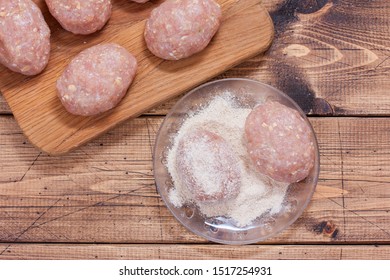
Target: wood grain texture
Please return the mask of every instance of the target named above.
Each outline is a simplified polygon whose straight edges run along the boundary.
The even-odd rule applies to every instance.
[[[2,155],[0,166],[0,242],[123,243],[156,244],[205,243],[205,240],[189,232],[176,221],[165,206],[155,188],[152,169],[152,150],[158,128],[162,121],[162,117],[144,117],[129,121],[66,156],[54,157],[38,151],[26,140],[12,116],[0,116],[0,144]],[[318,186],[312,201],[301,218],[288,229],[265,243],[272,244],[343,244],[347,243],[370,244],[388,244],[390,239],[390,190],[387,185],[390,179],[390,121],[386,118],[310,118],[318,137],[321,156],[321,172]]]
[[[388,78],[389,62],[388,57],[389,49],[390,3],[386,0],[371,1],[329,0],[270,0],[263,3],[271,14],[276,28],[276,37],[272,47],[264,56],[252,58],[217,77],[249,77],[268,83],[286,91],[309,114],[329,117],[311,117],[320,144],[321,172],[318,187],[310,204],[300,219],[284,232],[262,244],[236,247],[218,245],[209,243],[184,229],[171,215],[156,192],[151,162],[155,136],[163,117],[177,100],[177,97],[144,113],[145,117],[126,122],[102,136],[65,156],[55,157],[35,149],[23,134],[11,115],[0,115],[0,259],[273,259],[390,259],[390,123],[388,117],[331,117],[336,116],[388,116],[390,101],[387,92],[390,87]],[[127,17],[112,18],[110,22],[114,26],[142,20],[147,14],[149,8],[139,8],[134,14],[134,5],[126,4]],[[0,114],[10,114],[10,110],[0,94]]]
[[[116,260],[143,260],[147,259],[180,260],[226,260],[230,259],[271,260],[372,260],[386,260],[390,259],[390,246],[336,246],[307,245],[303,246],[289,245],[279,246],[258,245],[242,246],[198,245],[99,245],[84,244],[86,245],[46,244],[0,244],[0,250],[7,249],[0,255],[0,259],[29,259],[33,260],[52,259],[80,260],[81,259],[94,260],[99,259],[107,260],[111,259]]]
[[[4,99],[0,91],[0,114],[10,114],[12,113],[10,108],[9,108],[8,104]]]
[[[52,44],[50,61],[44,72],[37,76],[28,78],[10,71],[4,67],[0,68],[0,88],[14,115],[25,134],[34,145],[40,149],[52,154],[63,154],[81,145],[125,120],[139,115],[151,108],[156,106],[221,73],[237,64],[266,50],[271,43],[273,36],[273,24],[267,12],[261,5],[259,0],[219,0],[223,11],[223,18],[221,27],[209,46],[204,51],[187,59],[176,61],[164,61],[151,54],[147,49],[143,36],[145,21],[150,10],[162,1],[155,1],[145,4],[140,12],[140,6],[125,0],[114,2],[112,19],[102,31],[86,37],[76,36],[57,27],[57,23],[49,16],[43,0],[36,0],[43,9],[45,16],[52,31]],[[55,82],[71,58],[85,48],[104,42],[115,42],[125,47],[136,56],[138,63],[137,75],[125,98],[115,109],[95,117],[78,117],[66,112],[57,96]]]
[[[390,23],[390,5],[387,0],[369,1],[355,1],[341,0],[337,1],[325,0],[270,0],[263,3],[270,13],[273,19],[276,31],[275,39],[271,47],[264,56],[254,57],[222,74],[218,78],[243,77],[249,77],[272,85],[284,91],[298,103],[305,112],[312,115],[331,116],[389,116],[390,103],[388,92],[390,86],[388,77],[390,48],[388,43],[390,39],[389,29]],[[160,115],[167,112],[159,110]]]
[[[390,103],[388,92],[390,85],[388,74],[390,63],[390,35],[388,31],[390,24],[390,2],[386,0],[371,1],[359,0],[354,1],[346,0],[271,0],[266,3],[275,24],[276,34],[272,48],[268,51],[264,59],[259,57],[248,61],[226,73],[226,77],[240,75],[254,78],[275,86],[284,91],[297,101],[305,112],[316,115],[389,115]]]
[[[266,53],[265,57],[261,56],[250,59],[218,77],[250,77],[270,84],[279,88],[289,94],[307,113],[315,115],[371,115],[377,115],[388,116],[390,111],[390,102],[388,91],[390,86],[388,76],[390,64],[389,56],[390,52],[390,35],[388,31],[390,26],[390,3],[386,0],[369,1],[359,0],[354,1],[346,0],[333,1],[329,0],[269,0],[262,3],[271,14],[275,25],[276,35],[272,48]],[[155,108],[149,113],[165,114],[174,102],[168,102],[169,106]],[[0,94],[0,112],[10,113],[10,109],[5,105],[5,101]]]

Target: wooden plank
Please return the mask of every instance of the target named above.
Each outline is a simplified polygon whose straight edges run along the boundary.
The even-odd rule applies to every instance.
[[[26,140],[12,116],[0,116],[0,143],[2,158],[0,165],[0,242],[93,242],[128,243],[204,243],[203,239],[187,231],[174,219],[161,200],[155,188],[152,170],[152,150],[158,128],[162,121],[162,117],[138,118],[128,122],[66,156],[54,157],[38,151]],[[319,140],[321,159],[321,172],[318,187],[312,201],[302,217],[287,230],[266,242],[271,243],[371,243],[388,243],[390,239],[390,190],[387,185],[390,180],[390,123],[388,118],[311,118]]]
[[[295,100],[306,113],[313,115],[332,115],[336,116],[373,115],[389,116],[390,106],[390,99],[388,93],[390,86],[389,72],[390,64],[389,56],[390,54],[388,25],[390,25],[390,4],[388,0],[370,1],[356,1],[352,2],[347,0],[329,1],[272,0],[263,2],[270,13],[274,23],[276,32],[274,42],[264,57],[255,57],[224,73],[221,77],[243,77],[252,78],[272,85],[283,91]]]
[[[50,63],[40,75],[28,78],[10,71],[4,67],[0,67],[0,88],[15,117],[25,134],[35,146],[51,154],[64,154],[112,128],[123,121],[140,115],[146,111],[170,99],[252,57],[265,51],[270,46],[273,36],[273,25],[269,15],[259,0],[219,0],[223,15],[221,27],[208,47],[203,51],[186,59],[178,61],[165,61],[151,54],[145,43],[143,34],[148,13],[161,2],[144,4],[142,21],[139,14],[139,5],[131,4],[126,0],[113,2],[113,18],[101,32],[80,38],[60,28],[54,28],[58,25],[51,16],[45,17],[52,30]],[[65,67],[74,56],[82,50],[94,45],[108,42],[115,42],[126,48],[137,57],[138,65],[137,75],[127,94],[116,108],[98,116],[88,117],[75,116],[67,112],[58,98],[55,83]],[[36,0],[44,9],[47,16],[47,9],[42,0]],[[129,17],[128,22],[122,20]],[[137,15],[128,17],[132,13]]]
[[[389,115],[390,103],[388,92],[390,85],[388,74],[390,63],[389,56],[390,52],[388,27],[390,23],[390,4],[388,0],[370,1],[304,1],[294,0],[290,1],[274,0],[267,4],[274,22],[276,30],[276,36],[272,47],[267,53],[266,60],[260,59],[251,60],[228,72],[225,76],[244,75],[257,79],[275,86],[287,93],[295,99],[307,113],[326,115]]]
[[[166,102],[162,104],[152,108],[148,111],[143,114],[144,115],[166,115],[169,111],[172,106],[178,101],[178,99],[182,97],[183,95],[178,96],[180,97],[175,97]],[[8,104],[0,92],[0,115],[8,114],[12,114],[12,112]]]
[[[363,245],[359,246],[345,246],[336,245],[332,246],[314,245],[306,245],[302,246],[290,245],[260,245],[240,246],[239,249],[235,246],[205,245],[103,245],[51,244],[0,244],[0,259],[30,259],[34,260],[51,259],[74,259],[78,260],[83,259],[91,260],[93,259],[134,260],[157,259],[182,260],[216,260],[240,259],[263,260],[386,260],[390,259],[390,246],[367,246]]]

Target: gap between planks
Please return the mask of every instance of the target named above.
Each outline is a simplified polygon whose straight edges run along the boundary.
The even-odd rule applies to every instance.
[[[2,191],[0,197],[1,214],[0,225],[0,240],[4,242],[47,242],[140,243],[204,243],[205,241],[184,229],[167,210],[156,191],[152,171],[152,158],[150,146],[153,141],[163,117],[140,118],[126,123],[67,156],[51,157],[38,151],[27,143],[12,116],[1,116],[0,142],[2,146],[3,159],[0,163],[0,187]],[[344,242],[364,244],[385,243],[390,242],[390,191],[388,186],[390,179],[390,124],[386,119],[354,118],[311,118],[320,143],[321,161],[321,171],[319,184],[311,202],[301,218],[288,229],[272,239],[268,243],[340,244]],[[344,158],[344,175],[340,173],[340,145],[342,141]],[[337,129],[340,122],[341,141]],[[345,196],[344,208],[341,200],[341,196]],[[149,132],[145,124],[147,119],[149,124]],[[340,187],[343,178],[344,190]],[[344,212],[347,224],[344,223]]]

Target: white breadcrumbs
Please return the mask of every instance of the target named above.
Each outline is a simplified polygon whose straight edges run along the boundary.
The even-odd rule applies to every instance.
[[[173,182],[174,188],[170,190],[169,199],[174,206],[179,208],[187,204],[193,203],[197,205],[201,213],[207,217],[215,217],[222,216],[233,219],[237,227],[244,227],[250,225],[255,219],[266,213],[275,214],[280,212],[289,184],[277,182],[255,171],[247,154],[244,139],[244,128],[246,119],[252,108],[241,108],[230,94],[226,93],[213,99],[201,110],[189,115],[174,138],[172,147],[169,151],[167,157],[167,167]],[[198,127],[208,130],[217,134],[227,141],[238,156],[242,182],[239,194],[236,198],[226,201],[215,203],[202,203],[193,199],[191,194],[183,184],[179,178],[176,168],[176,153],[180,140],[186,133]]]

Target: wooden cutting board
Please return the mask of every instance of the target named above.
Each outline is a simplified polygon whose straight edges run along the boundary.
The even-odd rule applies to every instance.
[[[273,37],[273,22],[259,0],[218,0],[223,9],[223,21],[220,29],[206,50],[190,58],[179,61],[164,61],[154,56],[147,50],[143,37],[145,21],[151,10],[164,1],[152,1],[146,4],[136,4],[126,0],[113,0],[113,12],[110,21],[102,31],[88,36],[74,35],[62,29],[49,13],[43,0],[35,0],[41,9],[52,31],[51,44],[51,56],[48,66],[41,74],[34,77],[27,77],[10,71],[0,65],[0,89],[8,103],[19,125],[30,142],[38,148],[52,155],[58,155],[67,153],[124,121],[138,116],[149,109],[202,83],[247,59],[265,51],[271,44]],[[78,53],[86,48],[102,42],[114,42],[122,45],[136,56],[139,64],[137,75],[126,96],[117,107],[101,115],[93,117],[81,117],[72,115],[64,109],[57,96],[55,82],[71,59]]]

